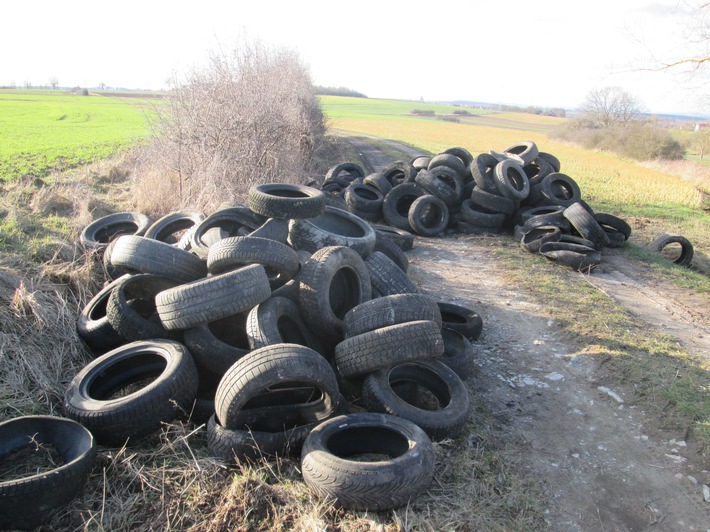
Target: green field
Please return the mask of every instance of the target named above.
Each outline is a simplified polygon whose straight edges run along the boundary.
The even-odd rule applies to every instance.
[[[107,157],[118,151],[128,148],[147,135],[147,115],[151,110],[140,98],[124,99],[94,95],[88,96],[79,96],[58,91],[37,91],[1,90],[0,95],[0,180],[12,180],[24,175],[39,177]]]

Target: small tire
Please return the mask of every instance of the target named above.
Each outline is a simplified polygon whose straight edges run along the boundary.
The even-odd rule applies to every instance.
[[[283,219],[312,218],[323,213],[325,209],[325,197],[323,192],[317,189],[301,185],[286,183],[269,183],[251,186],[248,193],[248,203],[251,210],[265,217]]]
[[[137,212],[122,212],[112,214],[99,218],[84,228],[80,235],[80,242],[86,250],[101,254],[111,241],[122,235],[134,235],[138,236],[143,235],[151,223],[149,218],[144,214]]]
[[[480,337],[483,329],[483,322],[481,316],[471,309],[461,306],[443,302],[437,302],[442,318],[442,326],[462,333],[468,339],[474,341]]]
[[[694,254],[694,249],[692,244],[686,237],[679,235],[663,234],[656,238],[651,245],[651,249],[660,253],[663,254],[664,250],[668,253],[667,247],[673,244],[677,244],[681,247],[680,252],[676,256],[668,258],[672,262],[680,266],[689,267],[692,261]]]
[[[143,236],[147,238],[156,240],[170,244],[175,244],[180,240],[174,237],[174,235],[183,231],[188,231],[196,226],[204,220],[205,216],[202,212],[186,210],[172,212],[164,216],[156,221],[148,228]]]
[[[407,504],[426,490],[433,477],[435,465],[435,457],[432,443],[424,431],[409,421],[384,414],[358,413],[333,418],[314,428],[305,440],[301,456],[302,472],[305,483],[321,497],[332,500],[336,506],[352,510],[377,511],[393,509]],[[376,461],[357,460],[357,455],[373,454],[389,456]]]
[[[408,219],[409,209],[416,199],[427,194],[425,190],[414,183],[403,183],[392,188],[384,199],[382,210],[384,220],[391,226],[407,231],[413,231]]]
[[[422,236],[430,237],[434,237],[445,231],[449,223],[449,209],[445,201],[434,195],[425,195],[416,199],[410,207],[408,214],[408,221],[414,232]]]

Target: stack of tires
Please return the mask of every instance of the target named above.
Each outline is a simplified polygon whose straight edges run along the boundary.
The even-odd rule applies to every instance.
[[[582,201],[580,188],[572,178],[560,172],[560,161],[553,155],[540,151],[534,142],[525,141],[498,152],[483,153],[474,158],[466,149],[459,147],[450,148],[432,157],[420,156],[408,162],[396,162],[379,172],[363,177],[364,171],[351,162],[332,167],[323,186],[331,202],[342,201],[350,211],[373,223],[383,221],[392,227],[422,236],[436,236],[448,231],[470,234],[493,234],[513,232],[518,240],[531,231],[536,230],[527,240],[537,240],[541,219],[529,220],[532,216],[565,210],[572,221],[561,228],[563,240],[532,246],[546,257],[579,269],[588,269],[597,265],[601,259],[599,252],[603,247],[621,247],[630,236],[630,226],[618,217],[603,213],[596,214]],[[551,240],[556,237],[545,233]]]
[[[249,207],[225,205],[209,216],[187,211],[172,213],[140,232],[134,224],[107,230],[98,219],[90,230],[102,246],[88,247],[100,257],[108,279],[105,287],[86,305],[77,322],[78,333],[97,357],[74,378],[65,397],[65,413],[89,429],[101,445],[120,445],[137,441],[177,418],[186,416],[207,427],[209,451],[226,462],[302,453],[304,479],[320,494],[334,498],[343,508],[384,509],[401,505],[426,488],[434,472],[432,441],[455,436],[461,431],[469,409],[469,395],[463,381],[473,369],[473,347],[468,339],[480,335],[480,322],[465,334],[446,327],[461,326],[475,312],[460,308],[453,310],[420,293],[406,273],[408,263],[404,250],[412,248],[412,235],[390,227],[372,225],[353,213],[327,204],[324,192],[309,187],[277,183],[254,186],[249,193]],[[400,472],[373,474],[372,465],[348,458],[352,454],[382,453],[388,456],[376,463],[382,471],[393,468]],[[350,465],[346,474],[337,467],[342,461]],[[342,433],[358,434],[357,444]],[[340,482],[327,481],[338,470]],[[362,412],[349,414],[350,406]],[[416,441],[415,449],[405,442]]]

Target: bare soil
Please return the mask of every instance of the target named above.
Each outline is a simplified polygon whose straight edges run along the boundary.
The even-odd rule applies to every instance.
[[[710,485],[710,473],[686,441],[686,433],[663,430],[638,403],[629,400],[630,391],[608,383],[599,360],[583,353],[578,340],[548,316],[546,302],[505,281],[502,261],[490,252],[485,239],[467,235],[451,235],[444,238],[416,238],[414,249],[408,253],[411,276],[424,292],[476,310],[484,320],[484,333],[476,344],[480,371],[470,384],[483,399],[499,424],[494,428],[520,459],[514,466],[518,474],[537,480],[547,498],[544,504],[550,531],[680,530],[710,530],[710,503],[703,500],[703,484]],[[658,329],[677,338],[691,356],[710,357],[710,298],[661,282],[639,263],[630,261],[620,250],[604,251],[603,266],[586,277],[589,282],[649,325],[649,329]],[[370,166],[378,169],[391,161],[363,139],[350,139]],[[403,159],[413,156],[411,148],[402,147]],[[378,151],[376,160],[369,156]]]

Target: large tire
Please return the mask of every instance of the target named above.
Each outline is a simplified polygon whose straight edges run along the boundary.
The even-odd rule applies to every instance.
[[[669,245],[676,244],[680,245],[681,249],[677,256],[669,257],[672,262],[680,266],[689,267],[692,261],[694,254],[694,249],[692,244],[686,237],[679,235],[664,234],[656,238],[651,245],[651,249],[660,253],[663,253],[665,249],[667,253],[671,250],[666,250]]]
[[[437,357],[443,354],[444,346],[440,328],[436,322],[430,321],[414,321],[385,327],[345,339],[335,346],[335,359],[337,368],[340,374],[347,378],[355,377],[397,364],[413,360]]]
[[[324,350],[321,344],[302,319],[298,305],[294,302],[284,297],[272,297],[253,308],[249,313],[246,325],[246,332],[250,348],[257,349],[275,344],[286,343],[302,345],[310,348],[320,353]]]
[[[407,231],[412,231],[408,218],[409,209],[415,200],[427,193],[424,189],[414,183],[404,183],[394,187],[387,195],[383,202],[383,217],[388,224],[394,227]]]
[[[450,214],[447,204],[441,198],[431,195],[425,195],[415,200],[412,204],[409,210],[408,217],[409,224],[416,233],[422,236],[433,237],[438,235],[445,231],[448,226]]]
[[[197,369],[187,349],[177,342],[166,340],[151,340],[131,343],[109,352],[90,363],[77,374],[69,385],[64,404],[67,415],[87,427],[102,445],[122,445],[129,439],[138,439],[159,430],[162,424],[171,421],[183,412],[188,411],[197,394],[198,382]],[[116,393],[133,386],[141,385],[140,389],[116,398]],[[145,380],[151,378],[151,382],[145,384]]]
[[[174,235],[183,231],[187,231],[195,227],[204,220],[205,215],[201,212],[185,210],[172,212],[159,219],[150,226],[144,234],[145,238],[149,238],[170,244],[176,244],[179,240]]]
[[[426,361],[412,361],[374,372],[366,377],[363,384],[363,400],[368,411],[385,413],[407,419],[422,428],[434,442],[457,436],[463,428],[470,408],[470,399],[465,385],[453,370],[438,360]],[[393,384],[400,382],[414,382],[422,389],[429,391],[437,400],[437,407],[428,404],[426,408],[417,401],[413,404],[401,398],[393,388]]]
[[[253,211],[266,217],[284,219],[307,218],[318,216],[325,211],[325,197],[323,192],[317,189],[301,185],[284,183],[269,183],[252,186],[248,193],[249,206]]]
[[[441,327],[442,321],[438,305],[430,296],[417,293],[387,295],[365,302],[355,307],[346,314],[343,321],[345,336],[351,337],[366,333],[380,328],[407,322],[424,320],[433,321]]]
[[[111,241],[122,235],[143,235],[150,225],[150,220],[146,215],[136,212],[123,212],[112,214],[99,218],[84,228],[80,236],[80,242],[86,250],[101,254]]]
[[[207,257],[207,269],[210,274],[219,274],[251,264],[261,264],[265,269],[272,289],[278,288],[294,277],[298,272],[300,267],[297,253],[289,246],[275,240],[250,236],[244,237],[230,237],[217,242],[210,247]]]
[[[327,206],[324,214],[313,218],[302,220],[291,220],[289,226],[289,243],[295,248],[314,253],[322,248],[330,246],[344,246],[352,248],[362,256],[368,256],[374,248],[376,239],[374,231],[370,225],[359,217],[347,211]]]
[[[112,290],[107,303],[107,319],[115,331],[128,342],[133,341],[161,338],[178,340],[182,337],[178,333],[166,329],[157,317],[156,312],[155,297],[162,291],[174,288],[179,285],[178,281],[152,274],[140,274],[121,277]]]
[[[320,421],[327,418],[339,407],[340,395],[335,375],[327,360],[317,352],[307,347],[294,344],[275,344],[252,351],[233,365],[222,377],[215,396],[215,406],[217,419],[224,428],[231,429],[240,428],[239,415],[243,409],[257,408],[274,396],[278,402],[282,397],[289,397],[288,392],[289,388],[313,389],[311,393],[295,404],[280,404],[297,414],[304,423]]]
[[[299,297],[304,320],[318,336],[328,341],[336,342],[343,338],[343,318],[348,311],[371,298],[371,283],[368,269],[363,260],[354,250],[346,247],[327,247],[318,251],[306,262],[300,274]]]
[[[253,264],[230,272],[182,285],[160,292],[155,299],[157,311],[164,326],[167,330],[187,329],[203,323],[211,322],[250,309],[270,297],[271,291],[265,270],[262,265]]]
[[[581,192],[577,183],[570,177],[564,174],[555,172],[547,175],[540,183],[541,193],[546,204],[559,205],[567,207],[581,201]]]
[[[458,204],[461,200],[463,196],[463,177],[451,168],[439,166],[427,171],[420,171],[415,178],[415,183],[431,194],[437,197],[450,206]]]
[[[473,341],[477,340],[480,336],[483,328],[483,324],[481,316],[471,309],[450,303],[437,302],[442,318],[442,326],[448,328],[461,332],[467,338]]]
[[[182,282],[190,282],[204,277],[208,272],[204,262],[193,254],[161,241],[139,236],[125,235],[118,238],[113,247],[110,258],[110,262],[113,267],[123,268],[133,272],[156,274]]]
[[[0,460],[24,449],[30,449],[36,454],[44,446],[52,446],[61,457],[61,464],[48,463],[53,467],[46,472],[0,481],[0,530],[12,529],[31,530],[39,526],[56,512],[67,505],[84,486],[95,463],[97,454],[96,443],[91,433],[81,425],[71,420],[57,417],[43,416],[25,416],[8,420],[0,423]]]
[[[379,189],[364,183],[353,183],[345,189],[344,196],[348,209],[352,212],[361,212],[366,213],[378,220],[381,216],[382,203],[384,198],[383,194]]]
[[[420,428],[407,420],[383,414],[359,413],[334,418],[315,427],[306,439],[301,456],[302,472],[304,480],[319,496],[333,500],[336,506],[354,510],[373,511],[387,510],[405,505],[425,491],[433,476],[435,465],[434,451],[430,440]],[[357,456],[373,454],[386,455],[390,458],[374,461],[357,460]]]

